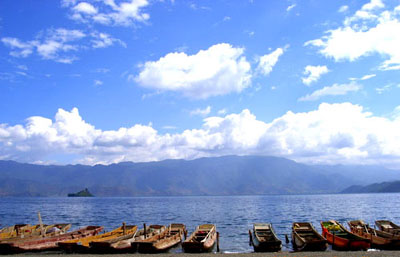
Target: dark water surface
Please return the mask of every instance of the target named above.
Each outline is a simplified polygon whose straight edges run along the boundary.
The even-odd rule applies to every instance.
[[[400,194],[355,194],[333,195],[287,195],[265,196],[209,196],[187,197],[143,197],[119,198],[0,198],[0,223],[2,227],[18,223],[38,224],[37,212],[40,211],[44,223],[71,223],[73,229],[87,225],[102,225],[108,231],[121,225],[122,221],[142,227],[143,223],[152,224],[185,223],[190,234],[198,224],[209,223],[215,223],[220,234],[220,247],[222,252],[251,252],[252,248],[248,244],[248,232],[254,222],[271,222],[283,244],[283,250],[291,251],[291,244],[285,245],[285,233],[290,237],[292,221],[310,221],[321,232],[319,221],[333,219],[344,223],[349,220],[356,219],[361,219],[372,225],[376,219],[389,219],[400,224]],[[179,248],[172,250],[179,253]]]

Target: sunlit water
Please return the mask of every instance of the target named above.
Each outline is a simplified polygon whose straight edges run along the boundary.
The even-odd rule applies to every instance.
[[[88,225],[102,225],[108,231],[119,226],[124,222],[142,227],[143,223],[154,224],[184,223],[191,233],[198,224],[215,223],[220,234],[220,250],[224,252],[251,252],[252,248],[248,244],[249,239],[248,232],[254,222],[268,222],[272,223],[278,236],[282,240],[284,251],[292,251],[291,244],[285,244],[285,233],[290,237],[292,221],[310,221],[321,232],[319,221],[333,219],[344,223],[349,220],[356,219],[362,219],[373,226],[375,219],[389,219],[400,223],[400,194],[346,194],[344,195],[288,195],[266,196],[209,196],[187,197],[146,197],[122,198],[0,198],[0,223],[2,227],[18,223],[27,223],[34,224],[38,223],[37,212],[40,211],[44,223],[71,223],[73,229]],[[182,251],[179,247],[171,251],[176,252]]]

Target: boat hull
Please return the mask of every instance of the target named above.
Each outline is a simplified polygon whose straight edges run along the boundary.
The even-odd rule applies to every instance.
[[[191,253],[196,253],[211,252],[213,249],[216,243],[217,239],[217,234],[215,226],[211,224],[205,224],[198,227],[197,227],[196,231],[192,233],[192,235],[182,243],[182,247],[184,252]],[[208,235],[201,240],[195,240],[197,234],[201,231],[207,228],[209,229],[206,234]]]
[[[100,226],[89,226],[82,229],[61,235],[45,238],[31,239],[0,243],[0,254],[8,254],[28,252],[34,252],[47,251],[58,250],[59,248],[57,243],[75,238],[80,238],[82,237],[94,235],[100,232],[104,228]]]
[[[281,241],[266,241],[262,242],[258,240],[253,229],[251,239],[252,237],[251,243],[255,252],[277,252],[281,250],[282,246],[282,245]]]
[[[326,238],[329,244],[331,244],[334,250],[351,251],[366,250],[370,248],[370,244],[369,240],[364,239],[357,236],[347,231],[346,233],[350,233],[351,234],[353,238],[349,239],[342,237],[334,232],[329,231],[328,229],[324,227],[321,222],[322,230],[322,236]]]

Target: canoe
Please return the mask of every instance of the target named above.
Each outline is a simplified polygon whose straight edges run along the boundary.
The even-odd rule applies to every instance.
[[[90,253],[90,243],[95,242],[99,242],[118,239],[122,237],[126,239],[126,235],[133,236],[137,233],[137,226],[131,225],[127,225],[123,224],[123,225],[109,232],[104,233],[86,237],[69,240],[67,241],[59,242],[58,245],[62,250],[68,253]]]
[[[317,232],[311,223],[305,222],[295,222],[292,226],[292,240],[293,248],[297,251],[325,251],[327,247],[327,240],[321,235]]]
[[[400,226],[388,220],[379,220],[375,221],[376,226],[380,229],[379,230],[390,233],[396,235],[400,235]]]
[[[170,224],[167,229],[156,235],[152,237],[147,238],[140,241],[136,242],[137,251],[140,253],[153,253],[166,252],[171,248],[177,245],[181,242],[183,238],[186,233],[186,229],[184,224]],[[135,242],[131,243],[135,245]]]
[[[50,237],[56,235],[62,234],[69,230],[72,224],[61,224],[43,225],[42,227],[39,225],[15,225],[7,228],[7,232],[2,234],[1,242],[9,242],[18,240],[22,239],[26,239],[42,237]]]
[[[88,226],[77,230],[63,234],[49,237],[45,237],[22,239],[14,241],[8,242],[0,242],[0,254],[7,254],[27,252],[35,252],[47,250],[55,250],[59,249],[57,243],[64,241],[69,240],[76,238],[80,238],[97,234],[104,228],[100,226]]]
[[[138,249],[136,244],[132,244],[133,242],[142,240],[146,238],[151,237],[157,234],[161,233],[161,231],[165,230],[165,226],[157,225],[152,225],[148,226],[145,226],[145,228],[135,232],[135,233],[108,240],[102,241],[95,241],[90,243],[90,253],[106,253],[110,254],[115,253],[127,253],[134,252]]]
[[[372,228],[362,220],[356,220],[352,221],[349,221],[348,224],[352,232],[363,238],[370,240],[372,249],[373,248],[389,250],[393,250],[400,249],[400,237],[387,232],[382,231]]]
[[[257,223],[253,224],[253,230],[251,231],[249,230],[250,241],[250,245],[252,245],[254,249],[255,252],[276,252],[281,250],[282,246],[282,242],[277,237],[275,233],[271,224],[269,223]]]
[[[185,253],[186,252],[193,253],[208,252],[212,251],[213,248],[217,240],[217,235],[216,226],[212,224],[203,224],[199,226],[198,226],[192,234],[182,243],[182,247]]]
[[[336,221],[330,220],[332,221],[321,221],[322,232],[322,236],[326,238],[329,244],[331,244],[333,249],[338,250],[354,251],[359,250],[367,250],[370,246],[370,241],[354,234],[349,231]]]

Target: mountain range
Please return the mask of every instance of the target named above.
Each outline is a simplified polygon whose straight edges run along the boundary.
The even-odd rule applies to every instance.
[[[340,192],[352,185],[365,185],[393,180],[400,180],[400,171],[377,166],[315,165],[307,165],[283,158],[266,156],[225,156],[219,157],[202,158],[193,160],[167,160],[155,162],[145,162],[141,163],[123,162],[118,164],[89,166],[85,165],[41,165],[27,164],[10,161],[0,161],[0,196],[65,196],[69,193],[79,191],[87,187],[95,196],[149,196],[214,195],[251,195],[274,194],[304,194],[335,193]]]
[[[391,181],[389,182],[375,183],[368,185],[364,186],[356,185],[351,186],[343,190],[342,193],[389,193],[400,192],[400,181]]]

